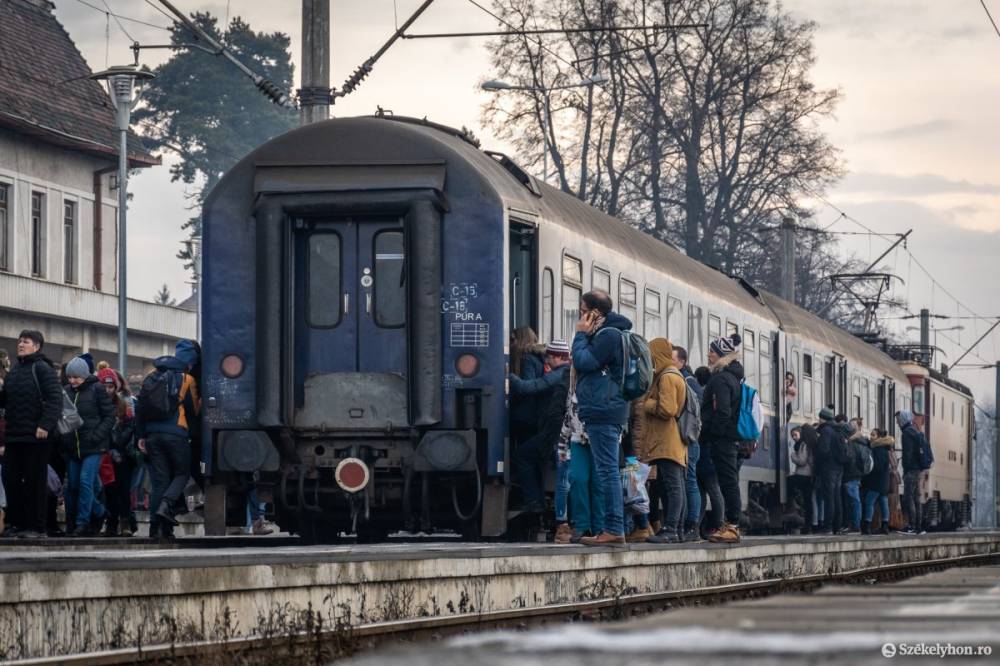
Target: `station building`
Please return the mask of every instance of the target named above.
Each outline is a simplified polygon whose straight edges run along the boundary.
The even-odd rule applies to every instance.
[[[117,169],[118,137],[113,103],[102,84],[89,78],[93,72],[53,12],[55,5],[47,0],[0,0],[0,351],[14,358],[17,333],[26,328],[40,329],[46,337],[45,353],[59,364],[84,351],[115,364],[117,356],[117,298],[119,273],[117,263]],[[150,367],[151,359],[171,351],[177,338],[196,336],[196,314],[191,309],[129,299],[129,376],[134,380]],[[152,168],[161,162],[143,148],[137,136],[129,137],[130,168]],[[134,218],[129,225],[143,224]]]

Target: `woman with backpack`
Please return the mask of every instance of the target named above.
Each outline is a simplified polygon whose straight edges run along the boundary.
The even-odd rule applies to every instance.
[[[683,377],[673,362],[673,348],[670,342],[662,337],[650,341],[650,352],[653,363],[654,374],[650,389],[644,398],[641,412],[642,426],[642,440],[637,446],[640,459],[655,467],[657,472],[653,490],[663,505],[661,527],[658,533],[649,537],[647,541],[651,543],[678,543],[683,541],[683,520],[686,489],[687,451],[678,426],[678,419],[685,406],[687,388]]]
[[[111,399],[98,380],[91,372],[85,359],[76,356],[65,367],[68,384],[65,390],[83,422],[82,426],[74,432],[61,436],[61,446],[68,463],[68,479],[66,495],[66,516],[75,516],[75,529],[71,532],[67,524],[67,535],[78,537],[93,536],[96,532],[95,525],[107,512],[97,497],[101,487],[99,474],[103,453],[109,449],[112,429],[115,423],[114,410]]]

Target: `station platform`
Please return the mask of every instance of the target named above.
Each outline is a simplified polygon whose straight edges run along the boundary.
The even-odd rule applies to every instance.
[[[608,666],[615,663],[635,666],[739,664],[745,666],[816,664],[829,665],[939,663],[958,658],[963,663],[993,664],[1000,661],[1000,567],[986,566],[940,571],[899,582],[876,585],[829,585],[809,594],[782,594],[758,600],[732,602],[720,607],[682,609],[615,624],[574,624],[533,632],[497,632],[464,636],[416,650],[386,649],[352,660],[352,666],[489,666],[516,663],[520,666]]]
[[[700,543],[665,546],[638,544],[619,549],[535,544],[443,543],[322,546],[286,545],[208,548],[110,547],[86,550],[15,546],[0,550],[0,661],[66,655],[142,645],[183,643],[299,631],[321,620],[324,626],[358,627],[402,620],[518,609],[526,612],[555,605],[759,581],[825,577],[875,567],[1000,555],[1000,532],[968,531],[917,536],[841,537],[749,537],[736,546]]]

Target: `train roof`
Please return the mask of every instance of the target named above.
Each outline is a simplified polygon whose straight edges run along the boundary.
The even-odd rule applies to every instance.
[[[971,389],[962,383],[955,380],[932,368],[927,368],[931,378],[971,398],[973,395]]]

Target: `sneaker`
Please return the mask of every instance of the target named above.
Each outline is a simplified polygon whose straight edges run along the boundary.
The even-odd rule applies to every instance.
[[[553,543],[563,545],[570,544],[573,536],[574,532],[568,523],[562,523],[557,526],[554,537]]]
[[[583,537],[580,541],[581,544],[587,546],[609,546],[624,547],[626,543],[624,535],[615,535],[607,532],[603,532],[597,536],[589,537]]]
[[[672,544],[681,543],[682,540],[678,532],[664,529],[658,533],[646,539],[646,542],[657,544]]]
[[[589,532],[580,530],[573,529],[572,534],[569,543],[574,544],[580,544],[583,538],[590,536]]]
[[[849,527],[845,526],[835,531],[836,534],[841,535],[848,534],[851,530]]]
[[[260,517],[253,521],[251,531],[252,535],[261,536],[268,535],[274,533],[275,529],[274,525],[264,520],[264,518]]]
[[[34,540],[38,539],[42,539],[46,538],[46,534],[37,531],[31,530],[22,530],[17,533],[17,538],[22,539]]]
[[[714,543],[739,543],[741,539],[739,528],[738,526],[726,523],[723,528],[710,537],[709,540]]]
[[[687,543],[697,543],[705,541],[702,539],[698,529],[692,526],[686,529],[683,534],[683,541]]]
[[[78,525],[68,536],[76,538],[82,538],[91,537],[95,534],[90,525],[85,524],[83,525]]]
[[[638,543],[646,541],[655,534],[654,533],[651,527],[649,526],[643,528],[635,527],[632,532],[625,537],[626,543]]]

